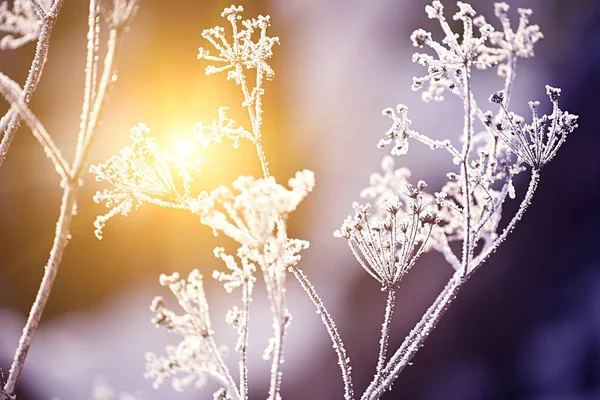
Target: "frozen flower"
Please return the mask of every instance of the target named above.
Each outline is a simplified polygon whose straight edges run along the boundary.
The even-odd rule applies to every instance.
[[[355,215],[347,217],[340,229],[334,232],[334,236],[346,239],[355,257],[365,271],[380,283],[382,287],[387,288],[395,286],[412,267],[421,254],[426,250],[426,244],[431,234],[433,227],[439,220],[437,214],[429,209],[420,196],[420,184],[417,188],[413,188],[417,194],[408,206],[410,213],[400,214],[401,204],[398,197],[385,206],[385,219],[370,218],[370,205],[361,205],[354,202]]]
[[[296,173],[295,177],[289,180],[290,190],[276,182],[274,177],[256,179],[251,176],[241,176],[232,183],[233,190],[223,185],[211,191],[209,196],[210,202],[202,203],[195,211],[200,215],[202,223],[212,228],[215,232],[220,231],[242,244],[246,244],[250,246],[260,246],[275,236],[275,229],[278,220],[285,220],[290,212],[294,211],[298,205],[314,187],[314,175],[312,171],[305,170]]]
[[[207,49],[199,48],[198,58],[216,63],[206,67],[206,74],[212,74],[228,70],[228,79],[233,79],[240,85],[242,81],[241,68],[256,69],[262,80],[262,74],[268,79],[273,79],[274,71],[266,61],[273,55],[272,49],[274,45],[279,43],[279,37],[269,37],[266,33],[267,28],[270,24],[270,16],[264,16],[243,20],[240,14],[243,10],[242,6],[232,6],[225,9],[221,15],[230,22],[232,30],[232,39],[230,43],[225,34],[225,29],[219,26],[204,30],[201,35],[217,49],[218,55],[212,55]],[[241,29],[237,24],[241,19]]]
[[[537,25],[529,25],[530,9],[517,9],[520,17],[517,29],[512,29],[507,15],[508,7],[505,3],[495,3],[495,9],[503,30],[497,31],[481,16],[476,16],[476,12],[469,3],[457,2],[459,11],[453,15],[453,19],[462,22],[462,34],[455,33],[443,14],[443,7],[439,1],[435,1],[425,8],[429,18],[438,20],[445,36],[441,42],[433,39],[431,34],[421,29],[415,30],[411,36],[413,45],[420,48],[427,46],[434,52],[435,56],[418,52],[413,56],[413,60],[427,68],[427,75],[413,78],[413,90],[419,90],[426,82],[429,86],[422,96],[425,101],[442,100],[444,91],[450,90],[461,96],[463,91],[458,90],[463,84],[464,69],[472,66],[481,69],[498,66],[498,75],[509,79],[517,57],[527,58],[533,56],[533,47],[543,37]],[[480,35],[474,34],[477,27]]]
[[[504,114],[501,122],[497,124],[496,129],[497,134],[520,159],[535,169],[541,169],[555,156],[559,148],[565,141],[568,135],[574,131],[577,126],[578,116],[559,109],[558,102],[560,95],[560,89],[546,86],[546,91],[553,105],[552,115],[539,116],[537,109],[540,103],[536,101],[529,103],[532,114],[532,124],[523,124],[522,119],[509,112],[496,94],[489,98],[491,102],[499,104]]]
[[[145,203],[155,204],[161,206],[182,209],[186,208],[188,203],[185,198],[189,193],[188,186],[191,180],[189,170],[199,170],[199,160],[192,160],[187,163],[180,163],[172,156],[161,149],[150,134],[150,129],[142,123],[131,129],[130,137],[133,145],[124,148],[116,155],[108,159],[105,163],[91,166],[89,171],[96,175],[97,182],[106,181],[114,187],[97,193],[94,197],[94,201],[98,203],[104,202],[105,206],[110,209],[109,213],[98,217],[94,223],[96,237],[102,239],[102,230],[108,220],[114,216],[120,214],[125,216]],[[170,168],[172,163],[183,179],[184,193],[180,193],[174,181]]]
[[[163,286],[168,286],[177,299],[184,312],[180,315],[168,309],[165,305],[162,298],[158,297],[152,302],[151,309],[155,314],[153,321],[156,326],[164,326],[169,332],[182,336],[182,340],[175,346],[171,345],[166,347],[167,356],[158,356],[153,353],[148,353],[146,357],[146,377],[154,380],[153,387],[158,388],[168,379],[172,379],[172,384],[175,389],[180,391],[191,384],[200,387],[205,384],[208,376],[212,376],[219,382],[226,384],[228,372],[224,371],[223,357],[226,353],[226,349],[215,344],[210,322],[208,305],[204,291],[202,275],[195,269],[189,275],[188,280],[180,280],[178,274],[169,275],[162,275],[160,281]]]

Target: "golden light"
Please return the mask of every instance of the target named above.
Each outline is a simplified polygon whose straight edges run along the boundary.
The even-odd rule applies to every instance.
[[[186,139],[178,139],[175,143],[175,152],[177,157],[180,161],[184,163],[188,163],[192,158],[192,156],[196,150],[196,146],[194,146],[190,140]]]

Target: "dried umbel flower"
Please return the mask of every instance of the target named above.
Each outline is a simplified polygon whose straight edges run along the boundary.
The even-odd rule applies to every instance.
[[[273,177],[257,179],[250,176],[240,177],[233,182],[233,192],[228,186],[221,186],[211,191],[206,202],[200,202],[194,210],[201,218],[202,223],[212,228],[216,232],[222,232],[242,244],[247,244],[252,247],[262,245],[275,236],[275,229],[279,220],[285,220],[288,214],[295,210],[298,205],[308,194],[313,188],[315,183],[313,171],[305,170],[296,173],[295,177],[289,180],[289,190],[277,183]]]
[[[577,127],[578,116],[559,109],[558,102],[561,90],[547,85],[546,91],[553,105],[552,114],[539,116],[537,109],[540,103],[537,101],[529,103],[532,114],[532,124],[522,124],[522,120],[507,110],[503,103],[504,93],[499,92],[490,96],[490,102],[499,104],[503,112],[503,118],[496,127],[496,133],[510,148],[518,157],[534,169],[541,169],[555,156],[558,150],[568,137]]]
[[[218,55],[212,55],[207,49],[199,48],[198,58],[217,63],[206,67],[206,74],[212,74],[228,70],[228,79],[234,80],[241,85],[241,68],[255,69],[262,80],[263,73],[266,79],[273,79],[274,71],[266,61],[272,56],[272,49],[275,44],[279,44],[279,37],[269,37],[266,32],[270,22],[270,16],[260,16],[250,19],[242,20],[241,14],[243,10],[243,6],[231,6],[223,11],[221,16],[230,22],[232,30],[232,42],[228,42],[224,28],[219,26],[204,30],[201,35],[217,49]],[[238,25],[238,21],[241,21],[241,30]]]
[[[152,302],[151,310],[156,313],[153,322],[158,326],[165,326],[169,332],[182,336],[182,340],[177,346],[166,346],[167,357],[161,357],[148,352],[145,376],[154,380],[154,387],[158,388],[166,380],[171,378],[173,387],[177,390],[182,390],[191,383],[200,388],[206,381],[207,376],[211,376],[227,386],[227,377],[228,372],[224,370],[223,357],[226,353],[226,349],[215,344],[211,327],[208,305],[203,286],[203,276],[195,269],[189,275],[187,280],[180,279],[178,274],[168,275],[161,275],[160,281],[163,286],[168,286],[179,302],[185,314],[178,315],[164,306],[162,298],[158,297]]]
[[[428,68],[427,76],[413,78],[413,90],[418,90],[428,81],[429,89],[421,95],[425,101],[443,101],[443,92],[447,90],[460,94],[458,90],[463,83],[464,75],[462,68],[465,64],[482,70],[498,65],[498,74],[508,80],[512,80],[514,75],[512,71],[517,58],[528,58],[534,55],[533,46],[543,37],[537,25],[529,25],[529,18],[532,13],[530,9],[518,9],[520,19],[516,30],[512,29],[507,14],[509,7],[504,3],[495,3],[496,14],[502,26],[502,30],[498,31],[481,16],[477,16],[472,6],[462,2],[456,2],[460,10],[453,15],[454,21],[461,21],[463,25],[462,34],[454,33],[444,15],[444,7],[440,1],[435,1],[425,8],[429,18],[438,20],[445,36],[441,42],[434,40],[431,34],[421,29],[416,29],[410,37],[414,46],[420,48],[427,46],[435,52],[436,57],[422,53],[415,53],[412,60]],[[475,36],[475,28],[479,29],[479,36]]]
[[[94,224],[96,228],[95,234],[101,240],[102,230],[108,220],[118,214],[125,216],[145,203],[153,204],[165,207],[185,209],[189,202],[186,198],[189,191],[188,186],[191,181],[190,170],[199,171],[201,159],[192,160],[186,163],[182,163],[161,149],[150,134],[150,129],[143,123],[131,129],[132,145],[122,149],[119,154],[112,157],[102,164],[90,166],[90,172],[96,175],[96,181],[108,181],[114,187],[95,194],[94,199],[97,203],[103,202],[110,211],[102,216],[98,216]],[[179,170],[179,174],[183,179],[186,193],[180,193],[176,185],[171,171],[171,167]]]
[[[416,188],[409,185],[405,188],[406,196],[410,199],[407,206],[409,213],[400,213],[402,206],[399,196],[385,205],[383,209],[385,219],[370,218],[370,204],[362,205],[354,203],[355,216],[346,219],[340,229],[334,232],[334,236],[347,239],[350,247],[356,259],[365,270],[385,288],[394,287],[411,268],[419,257],[426,249],[426,245],[434,226],[439,222],[439,218],[435,212],[430,210],[428,205],[424,203],[421,193],[425,186],[425,182],[420,181]]]

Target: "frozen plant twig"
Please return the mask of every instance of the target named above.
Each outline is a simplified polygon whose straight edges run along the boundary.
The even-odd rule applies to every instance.
[[[224,28],[219,26],[204,30],[201,35],[217,49],[218,55],[212,55],[207,49],[199,48],[198,59],[203,59],[216,63],[206,67],[206,74],[212,74],[227,71],[227,79],[235,81],[240,86],[244,99],[242,106],[246,108],[252,125],[252,135],[243,134],[255,145],[262,170],[265,178],[269,176],[268,164],[262,148],[262,97],[264,93],[263,84],[264,80],[272,80],[274,76],[274,71],[267,61],[273,54],[272,49],[275,44],[279,44],[279,37],[269,37],[266,32],[270,22],[270,17],[260,15],[256,18],[243,20],[240,14],[244,11],[242,6],[232,6],[225,9],[220,15],[230,23],[232,31],[232,43],[227,42]],[[255,69],[255,78],[254,87],[250,88],[245,71]],[[241,20],[242,30],[237,24]]]
[[[37,330],[61,262],[64,251],[71,236],[69,232],[71,221],[75,213],[78,188],[81,184],[80,179],[83,168],[108,90],[114,81],[114,63],[123,26],[114,26],[110,28],[106,55],[104,61],[104,70],[98,83],[93,81],[97,60],[95,50],[91,51],[89,49],[96,46],[99,29],[99,3],[95,0],[91,0],[89,8],[88,55],[86,74],[86,87],[81,126],[86,128],[80,130],[74,163],[68,165],[39,122],[28,110],[24,101],[20,99],[12,98],[12,105],[16,107],[29,125],[62,176],[63,195],[53,243],[42,281],[18,344],[8,378],[3,390],[6,396],[14,397],[17,382],[24,366],[25,360]],[[52,15],[60,5],[58,0],[53,6],[48,15]],[[89,102],[93,94],[93,105],[89,108]]]
[[[507,14],[509,6],[504,3],[495,3],[495,13],[502,26],[502,31],[497,31],[467,3],[457,2],[459,10],[452,18],[462,23],[462,34],[455,34],[444,16],[442,2],[434,1],[425,8],[429,18],[437,19],[444,34],[444,39],[440,42],[434,40],[431,33],[418,29],[410,36],[416,47],[428,46],[436,56],[417,52],[412,59],[427,68],[427,75],[413,78],[413,89],[417,90],[428,82],[429,88],[422,96],[424,101],[443,100],[443,92],[449,91],[462,99],[464,111],[463,131],[460,138],[463,145],[460,153],[452,147],[450,140],[434,141],[411,130],[406,108],[400,104],[396,114],[390,108],[383,111],[394,120],[379,148],[396,141],[392,155],[406,154],[409,139],[415,139],[433,148],[444,147],[453,155],[455,164],[459,166],[459,173],[448,173],[449,182],[434,197],[440,222],[431,231],[431,245],[426,247],[440,251],[455,271],[451,280],[384,367],[378,364],[376,376],[362,396],[364,400],[380,398],[409,363],[437,324],[464,283],[500,245],[522,217],[530,204],[539,181],[540,169],[552,159],[569,134],[577,127],[577,116],[561,111],[556,104],[561,90],[547,86],[547,92],[553,104],[553,115],[539,117],[537,113],[538,102],[530,102],[534,122],[523,126],[523,119],[508,110],[509,97],[514,83],[516,59],[532,57],[534,44],[543,37],[536,25],[529,25],[531,10],[519,9],[519,24],[516,30],[512,30]],[[399,196],[409,174],[404,168],[393,172],[393,163],[384,159],[382,166],[386,174],[371,176],[371,186],[363,191],[363,196],[376,201],[378,215],[394,195]],[[475,101],[471,85],[471,75],[474,69],[484,69],[498,66],[498,75],[504,79],[504,90],[491,96],[490,100],[500,105],[500,112],[495,116],[490,112],[482,112]],[[516,198],[512,178],[525,170],[526,166],[531,167],[530,184],[518,210],[501,234],[497,233],[502,214],[502,205],[509,198]],[[377,271],[382,269],[375,256],[388,246],[384,240],[382,245],[373,241],[355,254],[361,265],[378,266],[367,271],[382,284],[386,282]],[[452,241],[462,241],[462,256],[458,258],[449,246]],[[475,115],[482,122],[484,131],[477,134],[474,127]],[[369,254],[366,264],[360,254]],[[475,35],[475,27],[479,28],[479,36]]]
[[[18,32],[23,35],[20,39],[16,39],[10,34],[0,40],[0,49],[13,49],[31,40],[37,39],[35,54],[24,86],[21,94],[21,98],[25,105],[29,105],[32,96],[41,78],[48,55],[50,38],[53,28],[63,4],[65,0],[55,0],[51,2],[44,0],[44,5],[49,7],[39,25],[30,5],[26,0],[15,0],[13,4],[14,10],[8,11],[8,2],[4,1],[0,6],[0,31],[9,32]],[[1,130],[4,134],[0,143],[0,167],[2,166],[21,121],[21,115],[12,107],[2,119],[6,124],[0,123]],[[25,17],[18,17],[19,13],[26,13]]]

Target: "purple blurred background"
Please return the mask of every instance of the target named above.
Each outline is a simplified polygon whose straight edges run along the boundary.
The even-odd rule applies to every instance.
[[[534,8],[532,23],[538,23],[546,38],[536,46],[536,59],[522,60],[518,66],[514,109],[526,115],[527,100],[545,99],[544,84],[562,87],[561,107],[580,116],[580,126],[545,171],[534,203],[509,239],[468,284],[415,359],[384,398],[420,400],[584,400],[600,398],[600,259],[599,255],[600,139],[593,124],[600,91],[600,3],[592,0],[525,0],[509,2],[514,20],[517,6]],[[344,241],[332,237],[386,152],[374,146],[390,125],[380,110],[401,103],[408,104],[414,128],[437,138],[461,130],[462,106],[454,97],[437,104],[422,104],[419,93],[410,92],[411,77],[423,71],[411,63],[410,32],[419,27],[440,33],[422,10],[427,2],[314,0],[240,1],[248,15],[272,14],[271,32],[282,39],[273,61],[278,76],[265,87],[265,149],[275,176],[281,183],[303,168],[314,169],[318,186],[291,218],[290,235],[312,241],[301,264],[335,318],[352,361],[356,391],[361,393],[373,376],[385,296],[353,259]],[[87,174],[68,248],[53,292],[20,382],[19,399],[88,399],[95,381],[102,380],[118,391],[136,393],[145,399],[211,399],[213,386],[178,394],[168,385],[156,392],[143,377],[145,351],[163,352],[164,345],[179,340],[151,326],[148,305],[154,295],[169,296],[158,284],[158,274],[199,268],[207,274],[221,266],[212,256],[212,248],[227,242],[223,237],[216,238],[191,215],[146,206],[129,217],[111,220],[101,242],[94,238],[92,221],[105,210],[90,199],[100,186]],[[204,77],[204,64],[195,59],[202,29],[222,23],[218,16],[227,3],[220,1],[144,1],[124,40],[117,85],[111,95],[90,162],[99,163],[128,143],[128,128],[143,120],[164,144],[190,133],[195,121],[210,122],[221,104],[237,108],[241,100],[236,87],[221,76]],[[36,293],[51,244],[61,193],[58,180],[31,134],[22,127],[0,173],[0,368],[7,370],[27,313]],[[31,105],[68,158],[73,153],[83,88],[87,2],[67,1],[55,27],[47,67]],[[288,399],[342,399],[341,377],[329,339],[309,301],[293,279],[289,279],[289,305],[293,318],[287,344],[282,397]],[[391,347],[396,348],[453,273],[438,255],[428,253],[402,283],[398,293]],[[232,181],[236,175],[260,173],[252,148],[231,149],[225,144],[205,155],[204,171],[198,184],[202,190]],[[271,332],[269,311],[260,285],[256,291],[251,328],[251,398],[266,397],[269,364],[259,358]],[[412,169],[414,179],[424,179],[437,190],[451,164],[415,143],[408,155],[395,161]],[[239,300],[211,282],[207,289],[218,342],[232,346],[236,332],[224,322],[225,311]],[[0,54],[0,70],[22,84],[33,54],[33,45]],[[479,76],[474,91],[479,100],[501,87],[493,72]],[[493,23],[493,2],[475,0],[472,5]],[[505,215],[513,214],[518,204],[508,203]],[[448,17],[456,5],[444,1]],[[232,352],[228,362],[234,367],[238,356]],[[524,181],[516,186],[520,194],[527,188]]]

